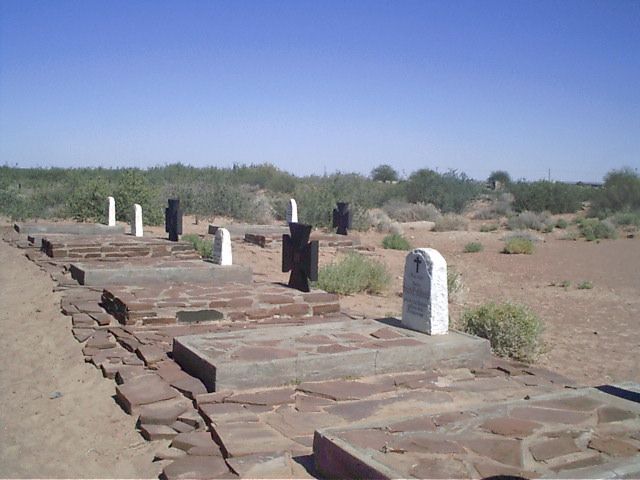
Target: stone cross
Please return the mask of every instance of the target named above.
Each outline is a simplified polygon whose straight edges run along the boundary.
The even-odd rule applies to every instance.
[[[297,205],[296,200],[292,198],[291,200],[290,198],[288,205],[287,204],[286,219],[287,223],[296,223],[298,222],[298,218]]]
[[[229,231],[224,228],[218,228],[214,236],[212,254],[213,263],[220,265],[232,265],[232,256],[231,239]]]
[[[448,333],[449,318],[448,305],[447,268],[446,261],[438,251],[430,248],[421,248],[414,250],[407,255],[405,262],[403,285],[403,301],[402,324],[408,328],[432,335]]]
[[[131,235],[138,237],[143,237],[143,228],[142,211],[142,207],[138,204],[133,204],[133,214],[131,224]]]
[[[333,227],[337,227],[336,233],[342,235],[347,235],[347,229],[350,229],[352,225],[352,217],[351,213],[349,209],[349,203],[339,202],[338,201],[337,206],[333,211]]]
[[[168,208],[165,209],[165,231],[169,234],[169,241],[178,241],[179,237],[182,233],[182,212],[179,205],[179,199],[168,199]]]
[[[116,220],[115,201],[114,197],[108,195],[107,200],[107,225],[111,227],[116,225]]]
[[[312,226],[296,223],[289,223],[290,235],[283,234],[282,272],[291,272],[288,285],[301,291],[306,292],[310,291],[309,284],[309,280],[315,281],[318,277],[318,253],[319,241],[309,241]]]

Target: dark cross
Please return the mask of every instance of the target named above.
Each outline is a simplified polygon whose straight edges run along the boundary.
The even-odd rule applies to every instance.
[[[419,266],[422,262],[421,258],[418,256],[414,259],[414,263],[416,263],[416,273],[420,272],[419,271]]]
[[[165,209],[165,230],[169,235],[169,241],[178,241],[179,237],[182,233],[182,212],[179,203],[180,203],[179,199],[168,199],[168,208]]]
[[[309,241],[312,226],[298,223],[289,223],[290,235],[286,234],[283,235],[282,268],[282,272],[291,272],[288,286],[306,292],[310,291],[309,284],[309,280],[316,281],[318,278],[318,251],[319,241]]]
[[[349,203],[339,202],[338,201],[337,206],[333,211],[333,221],[332,223],[333,227],[337,227],[336,233],[342,235],[347,235],[347,229],[351,229],[352,223],[352,217],[351,213],[349,209]]]

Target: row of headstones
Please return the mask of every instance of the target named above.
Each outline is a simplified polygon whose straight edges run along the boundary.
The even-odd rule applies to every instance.
[[[347,230],[352,228],[352,215],[349,207],[349,203],[343,202],[337,202],[337,208],[333,209],[332,216],[332,226],[337,229],[336,233],[342,235],[347,235]],[[298,223],[297,203],[295,199],[290,199],[286,211],[286,219],[287,223]]]
[[[133,212],[131,224],[131,235],[138,237],[143,237],[142,207],[138,204],[133,204]],[[107,199],[107,225],[111,227],[116,226],[116,216],[115,201],[114,197],[109,196]]]

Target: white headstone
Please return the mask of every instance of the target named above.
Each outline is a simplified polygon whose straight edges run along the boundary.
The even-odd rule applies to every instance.
[[[107,199],[107,212],[108,226],[116,226],[116,218],[115,205],[115,201],[114,197],[109,196]]]
[[[289,203],[287,207],[286,215],[286,219],[287,223],[297,223],[298,221],[297,204],[295,199],[290,199]]]
[[[138,204],[134,204],[133,209],[133,213],[131,225],[131,235],[138,237],[142,237],[143,235],[142,207]]]
[[[212,257],[214,263],[221,265],[232,265],[232,259],[231,238],[228,230],[224,228],[218,228],[214,237]]]
[[[449,318],[448,305],[447,268],[446,261],[438,251],[430,248],[421,248],[414,250],[407,255],[405,262],[403,285],[403,301],[402,324],[408,328],[432,335],[448,333]]]

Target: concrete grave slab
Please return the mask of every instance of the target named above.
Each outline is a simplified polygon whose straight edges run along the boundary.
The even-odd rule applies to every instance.
[[[174,339],[173,356],[185,371],[201,379],[210,391],[222,389],[250,388],[283,385],[295,382],[368,375],[409,370],[425,370],[437,367],[480,366],[489,356],[489,345],[486,340],[456,332],[446,336],[433,337],[396,326],[387,326],[403,337],[389,340],[380,339],[370,334],[379,331],[384,324],[374,320],[355,320],[346,322],[333,322],[328,324],[263,328],[227,333],[185,336]],[[327,345],[315,345],[306,339],[315,336],[327,336],[332,344],[347,347],[345,351],[324,354]]]
[[[412,427],[426,421],[427,428],[417,432],[414,428],[399,428],[397,422],[392,426],[379,420],[352,427],[329,428],[317,430],[314,438],[314,456],[317,468],[321,475],[330,478],[419,478],[440,477],[441,472],[432,469],[439,465],[457,465],[460,471],[447,473],[446,477],[463,478],[475,478],[490,475],[515,475],[527,478],[636,478],[640,472],[640,442],[632,436],[640,427],[640,404],[629,397],[611,395],[594,388],[585,388],[569,391],[559,391],[525,400],[505,400],[490,406],[469,406],[450,422],[443,424],[437,420],[437,413],[407,418],[402,424]],[[577,413],[583,416],[581,421],[570,425],[560,421],[554,416],[534,422],[519,420],[512,414],[531,405],[544,409],[559,404],[564,406],[566,414]],[[628,412],[613,430],[598,425],[598,410],[602,405]]]
[[[134,262],[79,262],[70,264],[70,271],[72,278],[82,285],[104,286],[109,285],[137,285],[184,282],[203,283],[213,286],[230,283],[249,284],[252,279],[252,268],[239,265],[218,265],[200,260],[180,260],[144,259]]]
[[[288,225],[267,225],[245,224],[234,224],[223,226],[228,230],[232,240],[235,239],[243,239],[246,233],[259,235],[278,236],[289,233],[289,229]],[[208,230],[208,234],[215,235],[218,229],[222,227],[217,225],[209,225]]]
[[[29,235],[57,234],[78,235],[116,235],[125,233],[125,227],[121,225],[111,226],[101,224],[81,223],[14,223],[14,229],[19,233]]]

